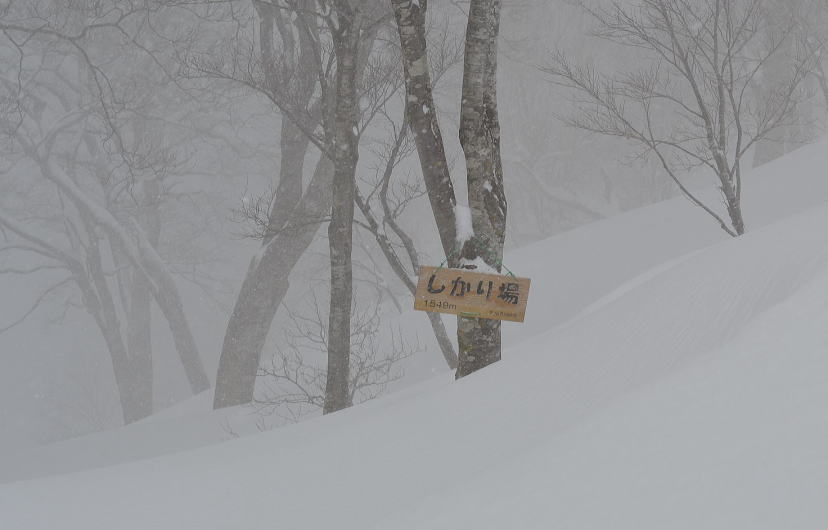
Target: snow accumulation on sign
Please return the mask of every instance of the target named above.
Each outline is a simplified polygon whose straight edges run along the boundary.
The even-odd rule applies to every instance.
[[[415,310],[453,314],[470,317],[523,322],[525,314],[531,279],[492,274],[478,273],[471,270],[428,267],[420,267],[419,277],[414,306]]]

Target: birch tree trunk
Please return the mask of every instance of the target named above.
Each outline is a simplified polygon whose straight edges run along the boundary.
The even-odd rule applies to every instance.
[[[498,115],[496,86],[497,64],[497,46],[501,0],[471,0],[466,37],[461,112],[460,139],[466,160],[468,193],[474,237],[464,243],[462,254],[466,268],[475,268],[469,263],[482,261],[490,268],[500,272],[505,238],[506,208],[500,147],[500,128]],[[459,366],[455,377],[460,378],[499,360],[501,356],[501,322],[497,320],[458,317]]]

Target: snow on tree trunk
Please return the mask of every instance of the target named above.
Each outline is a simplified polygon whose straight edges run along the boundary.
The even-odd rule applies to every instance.
[[[502,165],[500,151],[500,133],[496,97],[497,45],[501,2],[497,0],[471,0],[466,39],[460,137],[467,163],[470,223],[459,209],[449,172],[433,99],[431,81],[426,53],[425,20],[428,1],[392,0],[403,53],[408,115],[414,135],[426,187],[449,267],[484,265],[491,270],[500,271],[505,233],[506,203],[503,187]],[[501,346],[500,321],[458,317],[459,366],[456,374],[459,378],[500,359]]]
[[[505,235],[507,203],[504,193],[496,87],[497,61],[497,43],[499,30],[500,0],[471,0],[466,37],[461,112],[460,139],[466,160],[468,194],[473,236],[463,242],[461,257],[464,263],[484,262],[490,269],[500,272]],[[459,366],[455,377],[460,378],[499,360],[501,355],[501,323],[497,320],[458,317]],[[471,269],[476,265],[465,265]]]

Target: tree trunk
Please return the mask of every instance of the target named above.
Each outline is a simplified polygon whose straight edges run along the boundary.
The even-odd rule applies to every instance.
[[[356,187],[355,176],[358,157],[358,121],[356,81],[357,62],[360,38],[359,15],[355,14],[346,1],[341,1],[337,10],[338,29],[334,33],[334,42],[336,57],[336,94],[334,132],[334,170],[331,218],[328,229],[330,256],[330,272],[331,278],[329,320],[327,338],[328,360],[326,378],[326,389],[323,413],[328,414],[352,405],[349,391],[352,291],[352,241]]]
[[[780,83],[784,83],[789,76],[788,69],[794,59],[793,52],[794,41],[792,37],[787,36],[782,44],[780,53],[776,53],[761,65],[761,74],[754,89],[758,96],[757,101],[767,101],[773,97],[773,92],[779,90]],[[793,140],[797,132],[795,127],[789,126],[784,126],[775,128],[759,139],[754,148],[753,169],[783,156],[793,149]],[[784,8],[780,5],[770,6],[776,16],[792,13],[796,8],[790,5],[790,0],[788,0]]]
[[[95,225],[83,214],[83,220],[89,231],[89,242],[86,252],[86,269],[91,281],[90,286],[94,291],[94,316],[104,337],[112,362],[116,385],[118,389],[124,423],[128,424],[148,416],[152,413],[152,403],[150,399],[149,408],[140,395],[144,375],[137,369],[122,338],[121,328],[112,294],[103,270],[98,236],[95,232]]]
[[[81,212],[89,216],[95,224],[103,228],[111,239],[122,248],[133,266],[141,269],[149,282],[152,293],[168,323],[180,358],[193,393],[199,393],[211,387],[205,371],[193,336],[186,318],[178,289],[166,265],[149,242],[141,229],[135,230],[135,242],[131,238],[126,230],[107,209],[98,204],[65,175],[53,169],[50,162],[44,159],[30,147],[27,154],[37,161],[44,176],[58,186]]]
[[[147,417],[153,410],[153,373],[151,311],[152,296],[150,283],[140,269],[132,267],[129,276],[129,296],[127,316],[127,350],[135,377],[135,399]],[[149,244],[157,249],[159,245],[161,228],[158,206],[158,199],[160,192],[160,183],[155,179],[143,183],[139,200],[138,223],[146,234]]]
[[[127,350],[135,379],[134,391],[136,401],[141,408],[141,415],[147,416],[153,413],[153,370],[151,320],[151,292],[149,283],[141,271],[133,270],[131,275],[130,290],[131,294],[127,324]]]
[[[305,124],[304,129],[290,122],[287,129],[283,125],[282,148],[282,165],[280,183],[269,217],[269,224],[262,250],[252,260],[231,316],[225,336],[216,381],[214,409],[252,402],[256,377],[264,343],[277,310],[287,291],[289,274],[311,242],[320,222],[330,213],[333,171],[333,163],[325,155],[321,156],[310,184],[296,209],[290,210],[297,189],[301,190],[300,160],[298,156],[300,146],[310,140],[304,133],[315,128],[316,123]],[[327,73],[319,71],[320,65],[316,63],[315,16],[312,11],[313,1],[299,1],[296,20],[300,46],[300,66],[297,71],[307,75],[297,81],[299,85],[297,93],[308,97],[300,102],[300,106],[309,102],[314,91],[313,84]],[[321,120],[328,138],[329,106],[333,95],[326,88],[317,102],[318,107],[308,110],[313,120]],[[274,20],[280,32],[293,32],[287,24],[282,26],[278,17]],[[356,77],[361,77],[368,60],[360,62]],[[365,48],[370,51],[375,34],[366,37]],[[287,174],[298,175],[298,189],[295,180],[284,180]],[[301,130],[305,136],[301,140],[295,133]],[[282,189],[282,182],[290,184],[286,190]],[[283,122],[291,121],[283,115]],[[293,138],[285,143],[286,136]]]
[[[745,232],[745,225],[743,215],[742,215],[740,194],[730,185],[726,185],[722,187],[722,189],[724,195],[728,213],[734,230],[737,236],[743,235]]]
[[[301,201],[303,189],[304,160],[307,153],[310,141],[300,128],[288,120],[283,120],[280,136],[280,147],[281,157],[279,183],[272,203],[268,213],[268,226],[265,234],[264,245],[280,231],[287,223],[294,210]]]
[[[331,208],[331,184],[333,173],[333,163],[323,155],[317,164],[313,177],[303,198],[294,211],[293,219],[264,244],[257,255],[252,259],[229,321],[223,344],[216,381],[214,409],[251,403],[262,349],[275,314],[287,291],[289,274],[313,240],[321,223]]]
[[[420,265],[419,256],[412,238],[397,224],[396,215],[388,202],[389,184],[399,157],[400,150],[410,129],[405,122],[388,157],[386,163],[379,195],[380,202],[382,206],[384,216],[382,220],[383,225],[387,226],[399,237],[408,256],[412,271],[418,271]],[[356,198],[356,203],[366,220],[369,228],[387,261],[396,275],[414,297],[416,293],[416,283],[409,274],[402,262],[393,248],[387,236],[380,228],[380,222],[374,214],[369,203],[365,201],[357,189]],[[447,333],[441,316],[437,313],[427,312],[431,327],[446,362],[452,370],[457,369],[458,359],[454,347]]]
[[[392,0],[400,38],[405,74],[408,118],[411,124],[429,198],[449,267],[469,266],[479,258],[492,269],[500,271],[505,233],[506,201],[503,188],[502,164],[500,154],[500,134],[496,97],[497,43],[499,28],[500,0],[471,0],[466,38],[460,138],[467,164],[469,203],[472,214],[474,237],[467,241],[458,241],[456,229],[456,199],[447,164],[432,93],[432,88],[426,52],[425,21],[427,1]],[[500,321],[458,317],[459,366],[455,375],[459,378],[500,359]]]
[[[304,198],[302,193],[305,158],[310,140],[301,127],[283,115],[280,133],[281,158],[278,185],[268,212],[268,223],[259,253],[252,258],[228,324],[222,348],[216,379],[214,409],[245,404],[252,401],[262,349],[279,306],[287,292],[289,274],[312,241],[320,223],[330,207],[331,164],[323,154],[320,158]],[[278,28],[287,56],[292,56],[295,50],[293,27],[284,21],[285,14],[270,4],[253,1],[261,20],[259,46],[267,81],[272,90],[278,90],[277,63],[273,48],[274,29]],[[297,106],[305,110],[311,102],[316,75],[314,44],[309,32],[299,28],[300,52],[297,65]],[[308,0],[301,0],[296,24],[304,23],[308,29],[314,14],[304,12],[309,6]],[[320,111],[311,110],[307,130],[313,130],[321,118]]]
[[[463,244],[462,255],[466,268],[474,268],[473,262],[483,261],[489,268],[500,271],[505,237],[506,206],[500,149],[500,130],[496,97],[497,44],[499,29],[500,0],[471,0],[465,47],[464,74],[461,111],[460,138],[466,161],[468,191],[474,237]],[[460,378],[499,360],[501,353],[501,321],[462,317],[458,317],[459,366],[455,377]]]
[[[433,90],[427,56],[427,44],[425,32],[425,19],[427,8],[427,0],[415,3],[410,0],[392,0],[402,49],[406,91],[406,113],[413,133],[427,192],[449,267],[456,267],[458,260],[458,243],[456,239],[456,199],[433,98]]]
[[[135,373],[130,365],[126,347],[123,338],[117,310],[101,263],[100,244],[99,237],[95,232],[95,223],[81,210],[81,220],[88,238],[88,243],[83,245],[85,252],[83,258],[78,258],[65,252],[26,230],[24,226],[5,216],[0,210],[0,225],[28,241],[32,242],[36,247],[46,249],[67,268],[74,278],[82,294],[84,306],[94,319],[104,339],[111,360],[124,423],[130,423],[149,415],[134,397],[134,379]]]

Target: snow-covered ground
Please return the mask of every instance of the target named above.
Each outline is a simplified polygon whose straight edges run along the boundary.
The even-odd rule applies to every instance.
[[[229,437],[219,426],[242,412],[168,414],[124,429],[32,452],[4,465],[6,481],[98,466],[107,467],[0,485],[0,528],[29,529],[327,529],[550,528],[573,529],[828,529],[828,413],[828,355],[828,178],[828,143],[811,146],[755,172],[746,183],[745,212],[750,234],[732,241],[682,199],[662,203],[569,232],[510,254],[507,263],[516,273],[534,278],[527,323],[507,327],[504,361],[456,383],[446,372],[424,383],[340,413],[280,429],[216,443]]]

